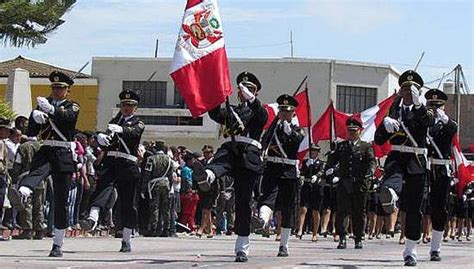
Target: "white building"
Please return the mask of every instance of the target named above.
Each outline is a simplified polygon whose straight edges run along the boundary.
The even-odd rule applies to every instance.
[[[143,118],[147,126],[143,140],[164,140],[173,145],[184,145],[198,151],[203,144],[220,145],[218,127],[206,114],[202,118],[192,119],[168,72],[172,58],[133,58],[111,57],[94,57],[92,61],[92,77],[97,78],[99,82],[97,129],[103,130],[112,116],[118,111],[118,94],[122,89],[127,88],[140,91],[141,100],[138,115]],[[278,96],[284,93],[292,94],[302,79],[308,74],[307,80],[312,110],[312,117],[313,121],[317,119],[332,99],[338,109],[350,113],[357,112],[374,105],[379,101],[387,97],[398,88],[398,82],[399,72],[389,65],[322,59],[283,58],[285,59],[229,59],[231,76],[233,80],[241,71],[250,71],[258,77],[262,84],[262,89],[258,96],[263,103],[273,103]],[[156,73],[151,80],[146,82],[155,71]]]

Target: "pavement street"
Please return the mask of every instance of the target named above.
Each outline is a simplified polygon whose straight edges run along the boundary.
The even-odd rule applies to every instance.
[[[66,238],[63,258],[47,258],[52,243],[49,238],[41,241],[27,240],[20,240],[0,241],[0,268],[115,268],[187,268],[191,267],[232,268],[380,268],[384,267],[395,268],[402,267],[403,263],[401,256],[403,246],[399,245],[397,237],[393,239],[365,240],[363,250],[354,250],[352,241],[348,241],[348,250],[335,250],[336,244],[331,238],[320,238],[319,242],[312,243],[309,235],[300,240],[293,237],[290,242],[290,257],[284,258],[277,258],[278,243],[272,238],[264,238],[257,235],[251,235],[251,252],[249,256],[249,262],[242,264],[234,262],[233,248],[236,236],[216,236],[212,239],[181,235],[179,238],[134,238],[132,242],[133,252],[124,254],[118,252],[121,240],[109,237],[85,238]],[[429,244],[418,244],[419,268],[474,268],[473,253],[474,242],[462,241],[464,242],[451,241],[442,245],[442,262],[429,262]]]

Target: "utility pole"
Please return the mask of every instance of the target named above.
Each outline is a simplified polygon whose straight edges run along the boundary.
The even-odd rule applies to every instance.
[[[461,112],[461,101],[460,82],[460,72],[461,66],[458,64],[455,68],[455,85],[456,103],[456,118],[458,125],[460,125],[461,119],[460,110]]]
[[[155,50],[154,57],[157,58],[158,56],[159,43],[159,39],[158,38],[156,39]]]
[[[293,37],[292,30],[290,30],[290,48],[291,52],[290,53],[292,59],[294,57],[293,48]]]

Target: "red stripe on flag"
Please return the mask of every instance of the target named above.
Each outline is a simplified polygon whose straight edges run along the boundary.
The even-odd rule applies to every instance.
[[[199,4],[203,2],[202,0],[188,0],[187,3],[185,10],[186,8],[186,10],[193,7],[194,6]]]
[[[216,107],[224,102],[226,97],[232,94],[232,89],[229,74],[227,58],[225,48],[223,47],[212,52],[177,70],[170,75],[175,82],[177,88],[188,106],[193,117],[196,117]]]

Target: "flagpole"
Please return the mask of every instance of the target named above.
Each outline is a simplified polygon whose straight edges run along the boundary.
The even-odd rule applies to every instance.
[[[305,83],[308,77],[308,75],[306,75],[301,82],[294,93],[293,92],[293,97],[296,96],[299,91],[304,83]]]
[[[308,122],[307,130],[308,134],[307,133],[308,139],[308,147],[311,148],[312,141],[311,126],[312,126],[311,117],[310,102],[308,90],[308,86],[307,81],[305,86],[306,102],[306,107]]]

